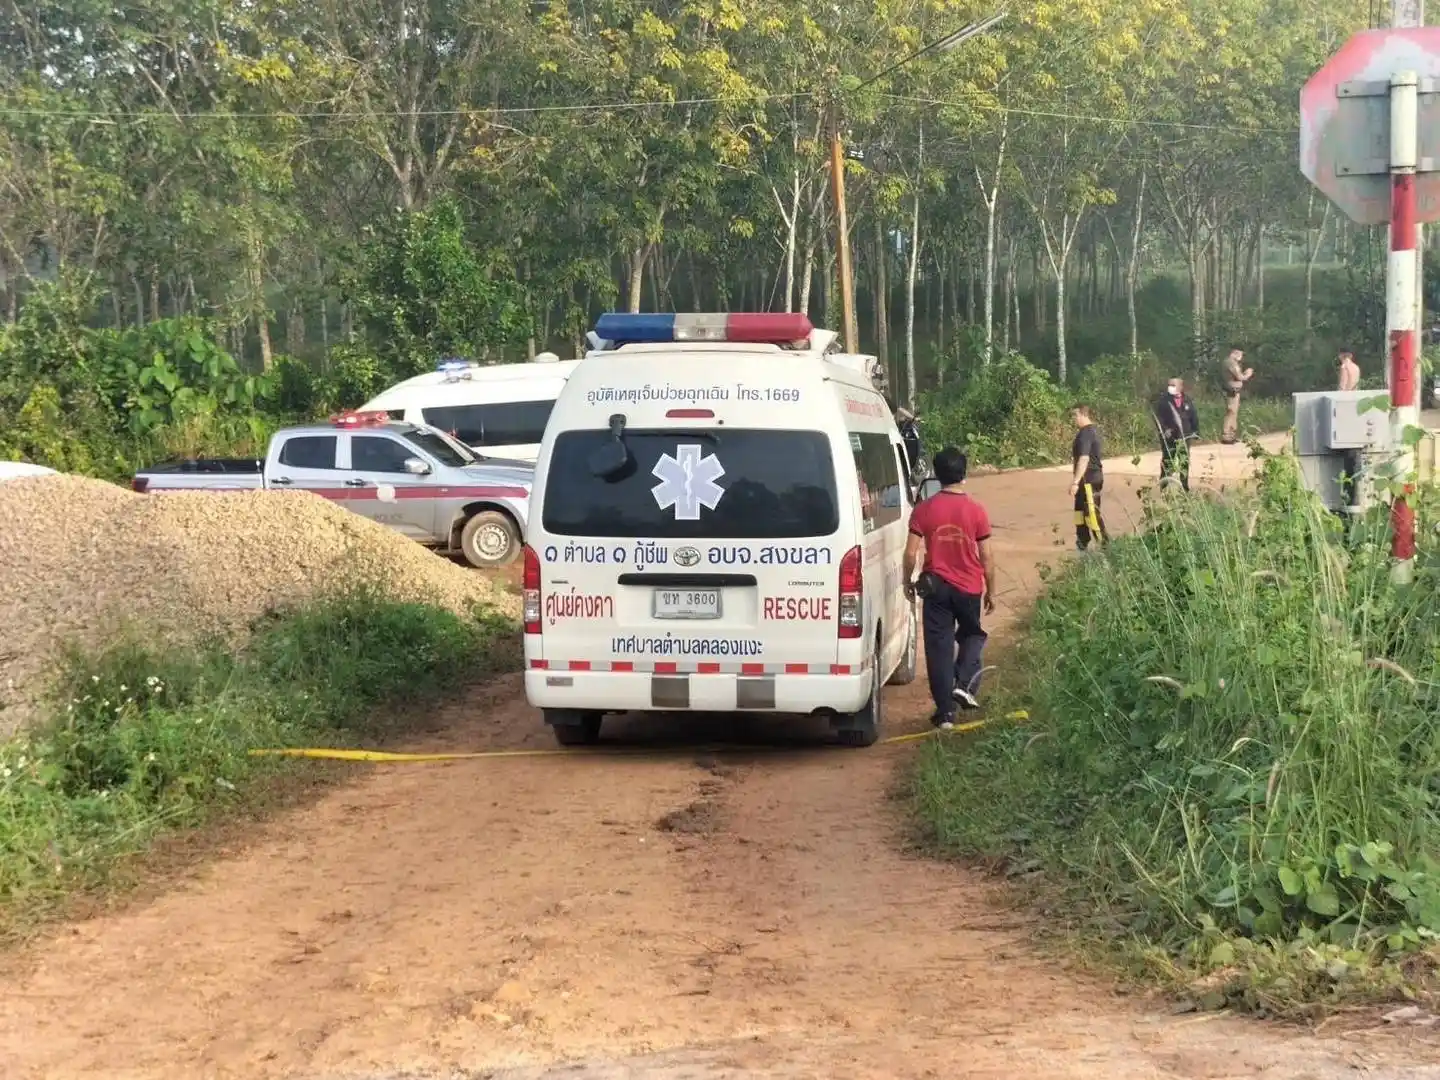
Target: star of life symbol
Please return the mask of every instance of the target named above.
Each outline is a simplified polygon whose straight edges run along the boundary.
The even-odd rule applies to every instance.
[[[713,511],[726,491],[715,482],[725,471],[715,455],[702,458],[702,447],[698,444],[679,444],[674,455],[665,454],[657,462],[651,473],[662,481],[652,489],[652,494],[661,510],[673,507],[676,520],[699,521],[701,505]]]

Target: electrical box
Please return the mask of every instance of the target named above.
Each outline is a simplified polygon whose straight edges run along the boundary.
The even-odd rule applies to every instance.
[[[1382,407],[1376,408],[1371,404],[1377,397],[1384,398],[1384,393],[1375,391],[1337,391],[1326,395],[1322,414],[1324,418],[1324,447],[1332,451],[1358,450],[1381,451],[1391,449],[1391,430],[1388,402]]]

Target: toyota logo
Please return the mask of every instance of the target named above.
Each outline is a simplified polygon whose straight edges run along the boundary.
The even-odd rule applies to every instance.
[[[692,547],[687,546],[677,549],[674,553],[674,560],[677,565],[688,568],[696,565],[700,562],[701,556],[699,551]]]

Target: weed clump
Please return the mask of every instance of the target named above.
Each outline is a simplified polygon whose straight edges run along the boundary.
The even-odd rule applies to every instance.
[[[16,932],[61,908],[74,893],[112,882],[129,857],[144,851],[164,831],[205,822],[210,816],[247,803],[269,771],[290,767],[286,762],[249,754],[263,748],[344,743],[359,728],[374,727],[374,707],[393,700],[411,701],[483,674],[514,667],[517,637],[509,620],[480,612],[470,618],[428,603],[409,603],[358,590],[262,621],[241,651],[221,642],[209,647],[124,641],[97,653],[72,652],[63,664],[47,721],[0,745],[0,935]]]
[[[923,815],[940,843],[951,851],[1043,867],[1081,909],[1170,974],[1205,975],[1211,996],[1269,1008],[1358,992],[1393,991],[1424,967],[1440,935],[1440,866],[1437,862],[1440,675],[1440,549],[1432,535],[1422,542],[1413,585],[1392,585],[1383,516],[1359,522],[1350,535],[1302,489],[1293,457],[1267,458],[1256,490],[1222,500],[1157,498],[1141,535],[1114,540],[1104,557],[1073,561],[1057,574],[1038,603],[1022,669],[1040,673],[1024,687],[1031,722],[956,748],[937,743],[922,758],[917,786]]]

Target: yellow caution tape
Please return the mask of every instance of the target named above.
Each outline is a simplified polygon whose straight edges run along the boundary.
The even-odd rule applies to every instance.
[[[253,757],[283,757],[334,760],[370,763],[419,763],[453,761],[487,758],[515,758],[569,756],[632,756],[652,754],[673,749],[686,753],[753,753],[759,751],[784,751],[798,749],[792,745],[770,745],[750,746],[730,744],[720,745],[673,747],[605,747],[583,748],[505,749],[471,752],[405,753],[357,749],[325,748],[289,748],[255,749],[248,753]],[[953,726],[947,733],[930,730],[880,739],[880,745],[900,744],[940,735],[969,733],[985,727],[990,721],[979,720]],[[1028,712],[1018,710],[1005,715],[1004,719],[1015,721],[1028,719]]]

